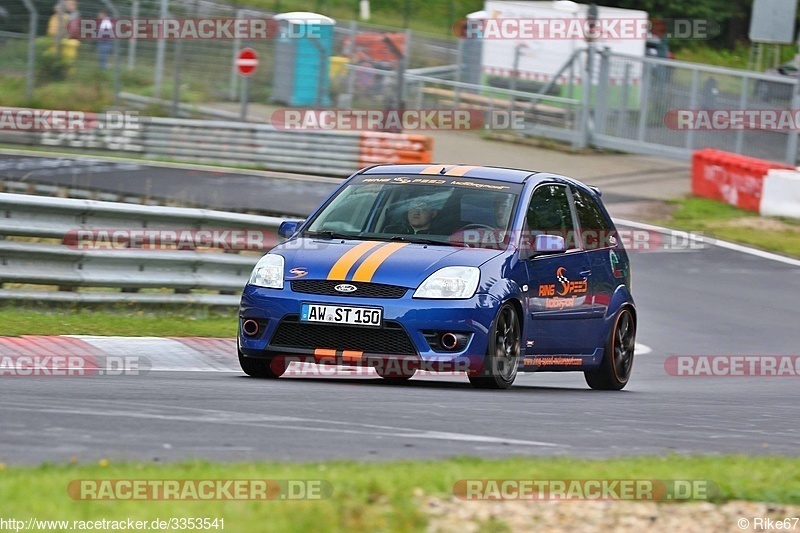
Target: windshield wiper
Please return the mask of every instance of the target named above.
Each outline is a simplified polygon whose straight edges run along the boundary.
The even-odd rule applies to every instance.
[[[391,241],[400,241],[414,243],[424,244],[445,245],[451,245],[451,243],[447,241],[440,240],[427,238],[416,235],[397,235],[388,239]]]
[[[362,238],[357,234],[347,234],[326,230],[324,231],[308,231],[302,232],[306,235],[314,237],[325,237],[331,239],[355,239]]]

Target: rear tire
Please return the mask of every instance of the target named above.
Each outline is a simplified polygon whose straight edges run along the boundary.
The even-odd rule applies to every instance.
[[[490,331],[490,338],[483,370],[480,375],[468,377],[473,387],[481,389],[508,389],[513,383],[517,375],[521,351],[521,330],[516,309],[511,303],[505,303],[500,308]]]
[[[254,378],[267,379],[276,379],[282,376],[286,370],[286,366],[281,357],[270,359],[252,358],[244,357],[239,350],[238,357],[240,366],[247,375]]]
[[[635,319],[630,309],[626,307],[620,310],[609,335],[601,364],[597,370],[584,372],[586,382],[593,390],[621,390],[626,386],[632,371],[634,358],[636,327]]]

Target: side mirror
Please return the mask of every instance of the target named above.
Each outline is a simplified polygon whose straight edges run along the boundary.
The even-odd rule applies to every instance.
[[[566,251],[566,243],[564,237],[557,235],[540,234],[535,236],[533,247],[534,254],[549,254],[562,253]]]
[[[283,221],[280,225],[278,230],[278,234],[282,237],[288,238],[292,236],[296,232],[298,227],[302,224],[303,221]]]

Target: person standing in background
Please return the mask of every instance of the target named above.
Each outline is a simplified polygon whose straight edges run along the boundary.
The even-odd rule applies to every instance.
[[[98,36],[97,47],[100,69],[105,70],[107,66],[108,56],[110,55],[112,48],[112,44],[111,40],[112,36],[112,23],[104,9],[98,12],[97,17],[100,21],[98,28]]]

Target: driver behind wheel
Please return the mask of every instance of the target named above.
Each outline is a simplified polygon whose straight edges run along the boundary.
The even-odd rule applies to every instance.
[[[384,230],[385,233],[402,234],[429,234],[432,220],[437,216],[438,212],[430,207],[427,201],[420,199],[415,199],[410,204],[404,221],[388,225]]]

